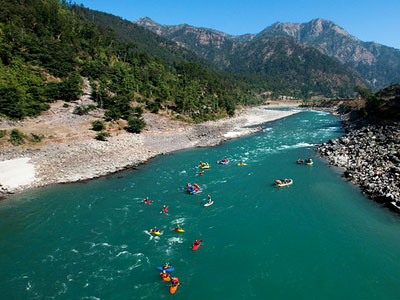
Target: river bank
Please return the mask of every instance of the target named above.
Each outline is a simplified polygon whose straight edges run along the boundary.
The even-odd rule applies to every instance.
[[[82,181],[99,177],[137,166],[158,155],[188,148],[214,146],[226,140],[257,132],[261,129],[258,125],[289,116],[297,112],[265,110],[265,106],[241,109],[234,117],[195,125],[174,121],[164,116],[149,114],[144,115],[148,127],[140,134],[136,134],[117,132],[112,134],[108,141],[95,141],[92,136],[81,138],[77,140],[48,143],[41,148],[33,149],[24,149],[19,151],[11,150],[2,151],[0,155],[0,184],[1,194],[14,193],[28,188],[44,186],[56,183],[65,183]]]
[[[346,122],[344,122],[347,133],[343,136],[318,146],[317,150],[322,156],[328,160],[330,164],[344,169],[344,177],[355,184],[361,187],[362,191],[372,199],[398,211],[400,208],[400,136],[399,124],[394,123],[389,125],[375,124],[370,124],[357,128]]]

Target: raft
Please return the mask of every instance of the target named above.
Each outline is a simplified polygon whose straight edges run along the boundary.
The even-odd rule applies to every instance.
[[[201,189],[194,191],[189,191],[190,195],[191,193],[192,195],[201,193],[203,190]]]
[[[229,160],[225,161],[226,160],[220,160],[216,162],[219,164],[224,164],[225,165],[229,163]]]
[[[199,166],[197,166],[201,169],[209,169],[210,167],[211,166],[207,163],[203,165],[199,164]]]
[[[278,187],[282,187],[291,185],[293,182],[293,180],[291,179],[285,179],[285,181],[283,182],[280,180],[275,180],[274,185]],[[286,181],[288,182],[285,182]]]

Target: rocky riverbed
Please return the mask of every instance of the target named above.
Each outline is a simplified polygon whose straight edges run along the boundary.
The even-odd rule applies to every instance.
[[[400,123],[394,123],[384,125],[380,124],[370,124],[357,128],[346,121],[344,125],[347,132],[345,135],[337,139],[328,141],[317,148],[317,151],[333,165],[344,169],[344,176],[350,181],[360,186],[364,193],[371,198],[392,208],[400,209]]]
[[[154,156],[192,147],[204,147],[213,146],[228,139],[256,132],[261,129],[260,125],[266,122],[285,117],[297,113],[292,111],[265,110],[265,107],[254,107],[239,111],[234,117],[197,124],[188,124],[172,120],[164,116],[152,114],[145,114],[145,119],[148,126],[141,134],[133,134],[120,130],[111,131],[111,137],[106,141],[98,141],[93,139],[93,134],[89,131],[90,124],[87,120],[79,121],[83,125],[75,130],[77,139],[53,139],[57,142],[49,142],[39,148],[31,149],[0,149],[0,192],[0,198],[6,194],[33,187],[45,186],[49,184],[74,182],[99,177],[142,164]],[[65,119],[57,116],[51,119],[53,123]],[[86,131],[88,135],[80,137],[79,133]],[[64,131],[60,129],[59,136],[65,136]],[[71,132],[70,136],[75,137]]]

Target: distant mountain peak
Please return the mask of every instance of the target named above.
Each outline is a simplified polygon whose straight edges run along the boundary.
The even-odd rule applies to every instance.
[[[149,17],[143,17],[141,18],[134,23],[136,23],[142,26],[159,25],[158,23],[153,20]]]

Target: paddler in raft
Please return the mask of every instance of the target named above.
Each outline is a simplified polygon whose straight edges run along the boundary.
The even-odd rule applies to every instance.
[[[196,191],[200,190],[201,189],[200,186],[195,183],[194,185],[193,183],[193,190]]]

